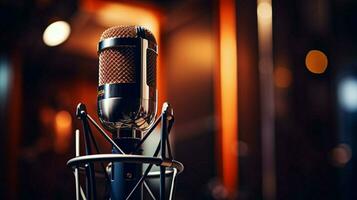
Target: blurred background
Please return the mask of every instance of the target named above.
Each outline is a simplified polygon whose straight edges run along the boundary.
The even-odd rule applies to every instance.
[[[67,160],[74,156],[74,130],[82,126],[73,114],[77,103],[82,102],[87,105],[89,113],[97,120],[96,98],[98,82],[98,60],[96,49],[101,33],[111,26],[133,24],[146,26],[155,34],[159,45],[158,76],[159,102],[169,101],[174,108],[176,121],[172,136],[175,158],[185,164],[185,171],[177,178],[176,199],[264,199],[268,200],[305,199],[357,199],[355,186],[357,181],[356,163],[357,139],[354,135],[357,127],[357,2],[352,0],[236,0],[137,0],[133,1],[95,0],[0,0],[0,156],[0,199],[75,199],[74,179],[71,170],[66,167]],[[110,146],[98,137],[100,144],[110,150]]]

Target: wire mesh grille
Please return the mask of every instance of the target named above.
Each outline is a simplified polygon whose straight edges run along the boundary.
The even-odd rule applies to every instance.
[[[135,55],[135,46],[123,46],[122,48],[118,48],[106,49],[100,52],[99,57],[99,85],[118,83],[136,83],[135,64]],[[136,26],[116,26],[110,28],[103,32],[101,36],[100,41],[108,38],[135,38],[140,37],[145,38],[149,41],[149,45],[155,45],[155,48],[151,47],[152,49],[156,49],[156,42],[155,38],[151,32],[144,27]],[[151,50],[147,50],[147,84],[152,87],[156,87],[156,64],[157,54]]]
[[[102,35],[101,36],[100,40],[116,37],[121,38],[136,38],[137,36],[137,27],[135,26],[114,26],[116,27],[112,27],[104,31]]]
[[[126,47],[114,49],[107,49],[101,52],[99,56],[99,85],[118,83],[135,83],[135,47],[130,47],[126,46]]]
[[[148,49],[147,52],[147,84],[151,87],[156,87],[156,66],[157,54],[153,51]]]

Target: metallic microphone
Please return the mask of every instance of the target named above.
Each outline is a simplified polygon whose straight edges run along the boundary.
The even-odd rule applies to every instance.
[[[156,71],[157,47],[157,43],[152,33],[148,30],[139,26],[118,26],[110,28],[103,32],[98,45],[99,65],[99,77],[98,98],[97,102],[99,119],[104,127],[113,134],[113,140],[122,148],[125,153],[132,153],[142,137],[142,133],[150,127],[155,119],[157,108]],[[128,194],[142,175],[142,165],[130,163],[119,163],[113,162],[111,169],[111,200],[125,199]],[[135,199],[142,199],[142,187],[132,197]],[[119,153],[114,148],[112,153]],[[140,150],[136,153],[141,154],[142,150]]]

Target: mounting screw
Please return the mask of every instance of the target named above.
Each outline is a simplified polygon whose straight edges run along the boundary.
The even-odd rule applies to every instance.
[[[127,173],[126,174],[126,178],[128,179],[132,179],[133,178],[133,174],[129,172]]]

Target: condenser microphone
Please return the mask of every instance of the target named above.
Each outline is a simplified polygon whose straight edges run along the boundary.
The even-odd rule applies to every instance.
[[[98,97],[97,102],[99,119],[104,127],[113,134],[113,139],[118,146],[126,153],[132,153],[136,148],[142,136],[143,131],[147,130],[150,126],[154,122],[157,110],[156,68],[157,50],[157,43],[152,33],[148,30],[139,26],[118,26],[110,28],[103,32],[98,45],[99,65],[99,76]],[[142,174],[142,164],[125,163],[113,162],[111,169],[111,200],[121,200],[125,198],[140,178]],[[132,199],[142,199],[142,187],[132,195]],[[114,147],[112,153],[119,153]]]
[[[156,41],[152,33],[148,30],[139,26],[118,26],[110,28],[103,32],[98,45],[99,63],[98,111],[99,118],[104,127],[115,134],[127,129],[138,131],[146,130],[154,120],[157,109],[156,71],[157,45]]]

